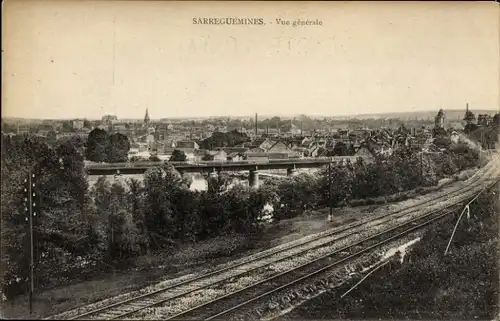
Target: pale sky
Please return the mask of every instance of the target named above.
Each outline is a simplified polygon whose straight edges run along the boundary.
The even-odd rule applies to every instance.
[[[154,1],[53,1],[5,0],[2,12],[2,105],[3,117],[49,118],[100,118],[105,114],[114,114],[121,118],[142,118],[147,107],[152,119],[178,117],[267,114],[301,114],[332,115],[464,108],[467,101],[471,109],[499,110],[500,106],[499,5],[494,3],[426,3],[324,2],[232,3],[214,2],[178,3]],[[193,25],[193,17],[213,17],[263,18],[265,25]],[[278,26],[276,18],[293,21],[299,19],[322,20],[323,26]]]

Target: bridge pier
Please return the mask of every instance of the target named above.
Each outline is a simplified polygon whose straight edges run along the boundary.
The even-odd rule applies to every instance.
[[[249,171],[249,186],[253,188],[258,188],[259,186],[259,174],[257,169],[255,169]]]
[[[292,177],[298,175],[297,168],[296,170],[295,166],[292,168],[288,168],[287,171],[287,176],[291,176]]]
[[[212,172],[209,173],[209,177],[216,178],[217,176],[217,172],[215,171],[215,167]]]

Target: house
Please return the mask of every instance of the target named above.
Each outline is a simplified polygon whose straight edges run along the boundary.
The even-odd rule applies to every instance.
[[[226,161],[228,156],[226,152],[222,150],[218,150],[220,151],[212,151],[208,153],[212,156],[213,156],[213,160],[216,161]]]
[[[195,142],[191,140],[181,140],[176,142],[176,148],[179,149],[193,149],[191,150],[199,149],[199,145]]]
[[[291,147],[287,144],[280,140],[278,141],[277,141],[270,147],[267,150],[268,153],[274,153],[278,152],[279,153],[285,153],[292,152],[292,151]]]
[[[151,143],[155,141],[155,139],[154,135],[150,134],[146,136],[146,143]]]
[[[375,160],[375,157],[371,151],[366,147],[362,147],[358,149],[354,156],[363,158],[363,160],[370,161],[370,162]]]
[[[187,160],[193,160],[197,159],[197,155],[196,157],[195,152],[196,149],[192,148],[183,148],[175,147],[177,148],[172,148],[172,150],[179,150],[183,152],[186,156]]]
[[[308,148],[308,153],[309,157],[315,157],[322,156],[318,153],[322,150],[319,149],[321,148],[316,145],[311,146],[313,147]]]
[[[163,148],[163,144],[160,143],[153,140],[147,142],[148,150],[149,151],[155,153],[156,153]]]
[[[149,151],[139,151],[139,149],[131,149],[128,154],[128,158],[131,159],[132,157],[141,159],[146,160],[147,160],[150,158],[151,154]]]
[[[120,133],[125,134],[128,132],[127,126],[124,124],[117,124],[113,126],[113,131]]]
[[[171,139],[171,138],[169,139],[165,139],[164,141],[165,145],[169,146],[167,147],[175,148],[176,146],[177,140],[175,139]]]
[[[246,152],[250,150],[246,147],[221,147],[223,148],[218,148],[215,150],[224,150],[228,155],[229,157],[229,154],[236,153],[244,154]]]
[[[266,151],[273,146],[276,142],[276,141],[265,138],[258,138],[248,144],[251,149],[255,148],[259,148],[265,151]]]
[[[237,152],[233,152],[227,155],[227,160],[230,161],[240,161],[245,159],[245,157],[244,153]]]
[[[158,155],[166,155],[171,156],[175,148],[172,148],[165,145],[163,145],[161,149],[158,150]]]
[[[302,147],[309,147],[312,141],[311,138],[307,137],[305,137],[301,140],[300,145]]]
[[[82,120],[73,120],[72,125],[73,129],[77,129],[76,130],[80,129],[84,127],[84,121]]]
[[[483,126],[487,126],[493,122],[493,117],[487,114],[479,114],[477,120],[478,125]]]
[[[263,152],[251,152],[251,151],[245,153],[245,159],[249,161],[262,161],[267,162],[269,159],[267,153]]]
[[[285,152],[270,152],[268,153],[267,154],[269,159],[287,159],[289,158],[289,154]]]
[[[291,149],[301,157],[308,157],[310,156],[309,149],[305,147],[295,147]]]
[[[301,129],[297,126],[293,124],[292,123],[290,130],[291,135],[297,135],[301,134]]]
[[[102,117],[101,122],[102,125],[108,126],[108,125],[116,123],[118,120],[117,116],[113,115],[106,115]]]
[[[372,138],[369,138],[371,139],[367,139],[361,146],[360,149],[364,147],[365,148],[371,153],[374,155],[383,155],[388,156],[392,154],[393,150],[391,146],[388,142],[380,141],[376,141]]]

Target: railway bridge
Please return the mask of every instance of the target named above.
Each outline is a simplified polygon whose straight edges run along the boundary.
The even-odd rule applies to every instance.
[[[256,161],[249,160],[247,161],[204,161],[164,162],[160,161],[152,162],[137,162],[115,163],[94,163],[86,165],[87,172],[91,175],[137,174],[141,174],[151,168],[160,167],[165,164],[169,164],[173,165],[175,169],[181,173],[202,173],[216,176],[218,172],[227,171],[249,171],[249,185],[253,187],[257,187],[259,183],[259,170],[282,169],[286,169],[289,176],[293,176],[297,174],[297,169],[304,168],[316,168],[331,164],[334,166],[345,166],[350,163],[354,163],[357,159],[363,157],[348,156],[343,157],[305,158],[278,160]]]

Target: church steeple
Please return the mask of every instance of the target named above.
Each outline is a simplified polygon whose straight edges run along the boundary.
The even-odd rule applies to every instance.
[[[148,109],[146,109],[145,118],[144,117],[144,122],[146,125],[149,124],[150,120],[149,113],[148,114]]]

